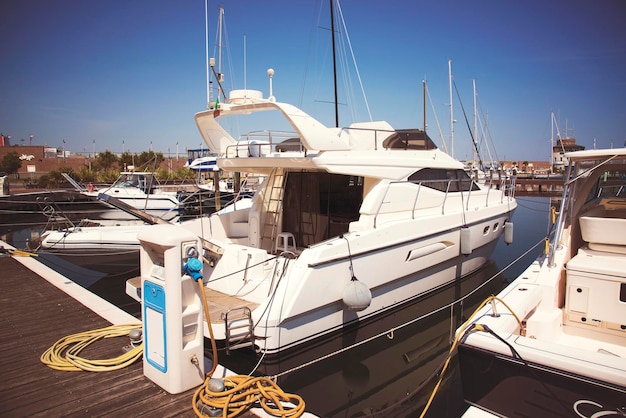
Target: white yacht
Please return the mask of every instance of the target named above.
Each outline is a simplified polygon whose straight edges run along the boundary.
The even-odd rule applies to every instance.
[[[426,295],[469,274],[484,265],[505,229],[512,233],[512,224],[508,223],[516,206],[512,188],[503,183],[489,189],[468,178],[462,163],[439,150],[425,132],[418,130],[395,130],[386,122],[358,123],[344,129],[329,128],[294,106],[263,98],[260,91],[232,91],[229,102],[197,114],[195,120],[202,136],[211,151],[219,155],[217,165],[226,172],[244,172],[266,176],[248,205],[233,204],[229,211],[185,222],[185,226],[200,236],[204,241],[203,273],[215,339],[224,340],[227,349],[253,344],[259,352],[275,353],[342,330],[347,326],[373,318],[384,311]],[[269,111],[280,113],[295,131],[285,143],[276,143],[270,129],[264,138],[249,136],[236,141],[216,120],[236,115],[265,114]],[[127,285],[127,292],[137,299],[139,294]]]
[[[559,216],[545,250],[529,267],[494,299],[489,300],[456,332],[460,343],[458,349],[464,396],[475,411],[483,411],[500,416],[534,416],[624,417],[626,410],[626,148],[616,149],[578,151],[564,154],[570,165],[565,176]]]

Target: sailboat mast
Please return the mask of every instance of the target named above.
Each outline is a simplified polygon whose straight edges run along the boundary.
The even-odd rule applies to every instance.
[[[332,39],[332,45],[333,67],[334,95],[335,115],[335,127],[339,127],[338,102],[337,76],[336,65],[335,35],[334,18],[334,0],[329,0],[330,6],[331,33]]]
[[[426,88],[426,82],[427,81],[423,80],[423,131],[426,132],[427,124],[427,117],[426,112],[427,112],[426,108],[427,104],[426,93],[427,95]]]
[[[474,151],[474,163],[476,164],[478,161],[478,153],[476,149],[477,143],[478,133],[477,118],[477,114],[476,85],[476,81],[477,80],[473,79],[473,94],[474,116],[474,140],[475,144]]]
[[[453,114],[452,91],[452,78],[451,63],[451,59],[448,60],[449,72],[449,84],[450,116],[450,135],[451,151],[451,155],[454,159],[454,119]]]
[[[218,77],[220,84],[223,80],[222,65],[222,36],[224,8],[220,6],[219,11],[219,15],[218,38]]]

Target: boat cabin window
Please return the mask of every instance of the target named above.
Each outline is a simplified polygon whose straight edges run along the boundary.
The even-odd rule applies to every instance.
[[[299,246],[307,246],[347,232],[349,223],[359,219],[359,210],[362,202],[363,190],[363,177],[332,174],[325,172],[289,172],[287,178],[283,206],[283,221],[282,230],[293,233]]]
[[[460,169],[455,170],[449,169],[424,168],[412,174],[408,179],[410,182],[419,183],[426,187],[445,192],[446,191],[454,192],[463,191],[478,190],[479,188],[477,184],[472,180],[464,170]]]

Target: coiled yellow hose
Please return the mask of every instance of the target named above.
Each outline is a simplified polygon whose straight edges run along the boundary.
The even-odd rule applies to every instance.
[[[125,336],[128,336],[131,331],[137,329],[141,329],[141,324],[127,324],[123,325],[116,325],[94,330],[79,333],[67,336],[59,340],[49,348],[41,355],[40,360],[49,367],[56,370],[67,371],[81,371],[104,372],[118,370],[127,366],[133,363],[141,357],[143,353],[143,344],[137,345],[125,353],[117,357],[108,359],[93,360],[84,358],[79,355],[81,351],[91,344],[101,339]]]
[[[218,363],[216,345],[214,340],[204,286],[201,277],[198,281],[202,297],[204,312],[211,338],[213,367],[206,375],[205,381],[195,392],[192,401],[192,406],[197,417],[208,417],[209,415],[203,413],[203,407],[208,407],[222,410],[222,417],[235,417],[258,402],[266,412],[275,416],[294,418],[300,417],[305,411],[305,402],[300,396],[286,393],[274,382],[266,377],[255,377],[244,375],[229,376],[223,379],[224,391],[211,391],[209,383]],[[292,404],[287,406],[282,402]]]
[[[202,412],[202,404],[222,411],[222,417],[235,417],[258,402],[265,411],[271,415],[283,417],[299,417],[305,412],[305,403],[300,396],[286,393],[275,383],[267,377],[257,377],[238,375],[224,378],[225,391],[216,392],[208,389],[210,378],[206,379],[204,383],[195,393],[193,399],[194,410],[199,417],[209,416]],[[287,406],[282,402],[289,403],[294,406]]]

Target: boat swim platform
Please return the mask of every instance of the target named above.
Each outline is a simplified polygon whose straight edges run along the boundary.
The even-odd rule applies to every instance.
[[[170,394],[143,375],[143,362],[139,360],[127,367],[116,371],[98,372],[73,372],[53,370],[40,361],[40,355],[61,338],[74,334],[120,324],[140,323],[137,319],[45,266],[33,257],[10,256],[0,253],[0,268],[3,272],[0,288],[0,319],[1,323],[0,348],[0,365],[3,375],[0,385],[0,416],[7,417],[39,416],[60,417],[109,416],[157,416],[196,417],[191,405],[194,388],[180,394]],[[129,344],[129,339],[118,337],[100,340],[82,352],[85,358],[113,358],[122,354],[122,347]],[[265,416],[249,410],[240,416],[248,418]],[[225,369],[219,367],[214,376],[226,374]],[[0,240],[0,246],[9,249],[13,248]]]
[[[224,323],[224,314],[230,311],[246,307],[253,311],[259,304],[255,303],[208,288],[205,288],[205,294],[211,323],[215,325]],[[141,277],[135,277],[126,281],[126,294],[141,303]],[[205,320],[205,336],[208,335],[208,326]]]

